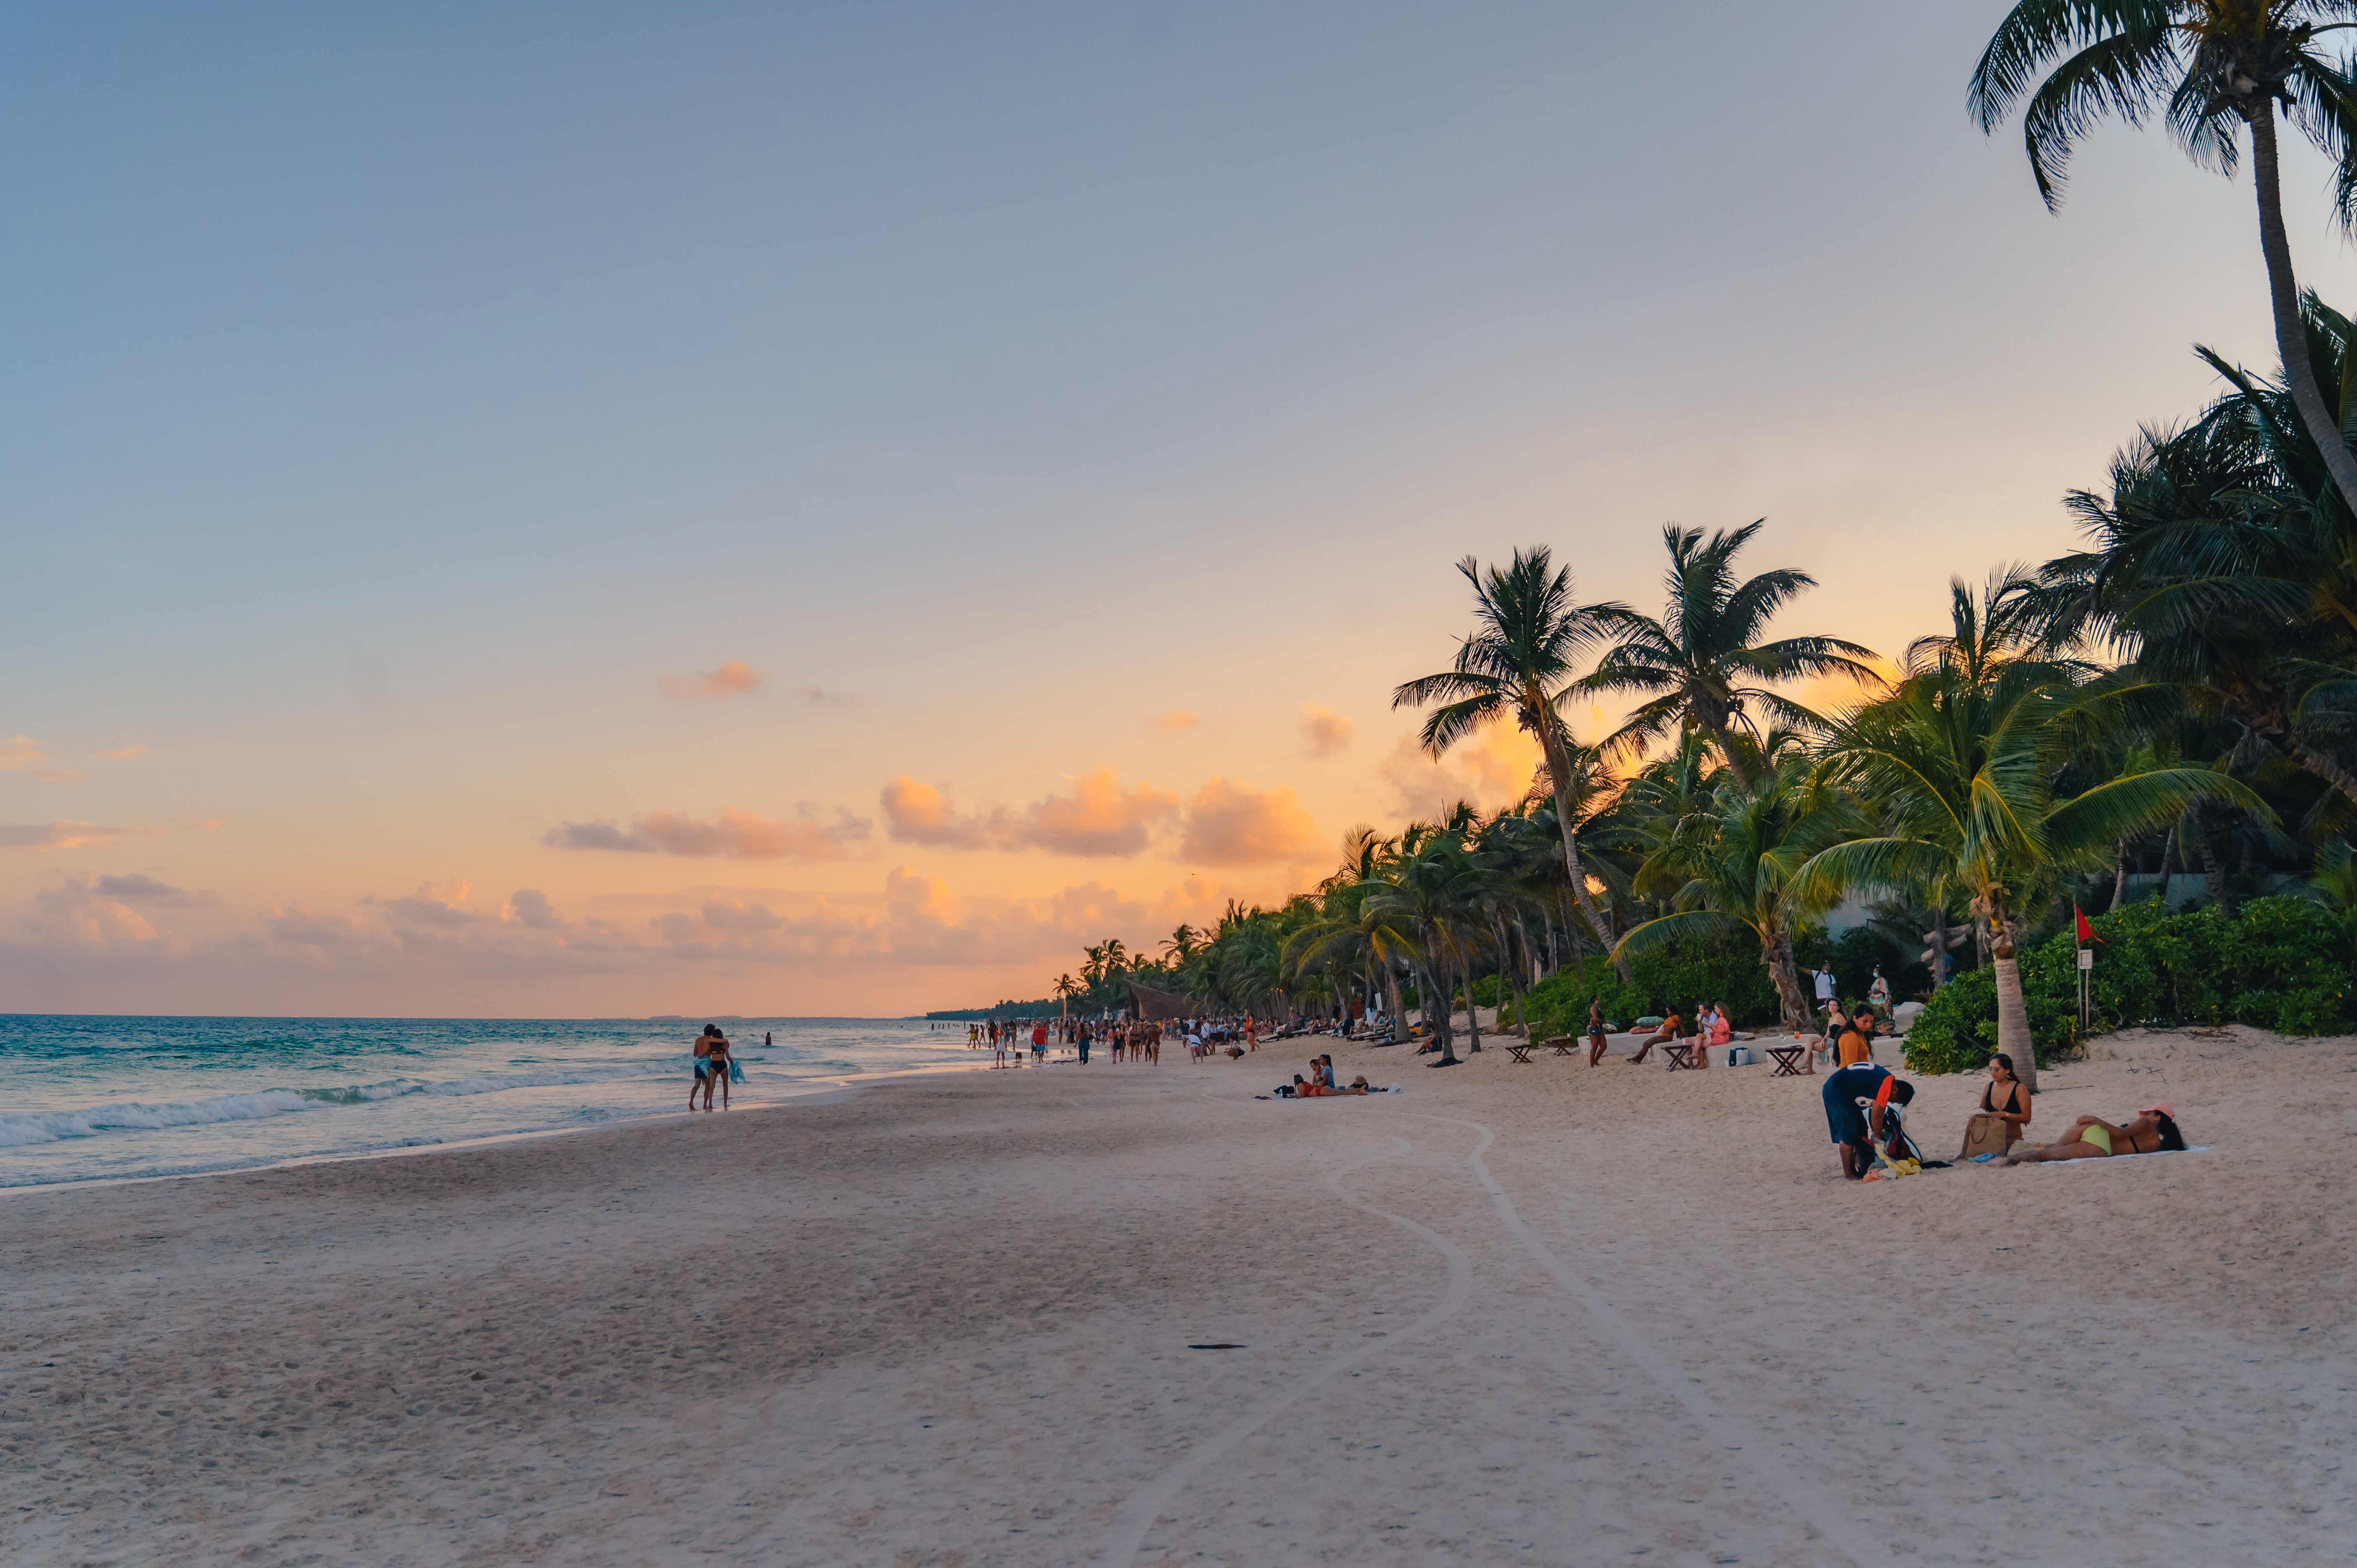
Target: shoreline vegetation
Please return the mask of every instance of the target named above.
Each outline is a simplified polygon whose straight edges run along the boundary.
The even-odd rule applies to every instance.
[[[1867,649],[1829,634],[1766,635],[1814,583],[1789,568],[1738,579],[1734,563],[1764,523],[1710,532],[1671,525],[1660,618],[1609,601],[1583,605],[1546,547],[1518,551],[1505,567],[1463,561],[1476,615],[1451,668],[1398,686],[1393,703],[1426,712],[1423,743],[1437,754],[1487,723],[1514,723],[1539,743],[1544,761],[1523,800],[1489,817],[1465,803],[1389,835],[1354,828],[1335,874],[1275,910],[1234,905],[1208,930],[1182,926],[1150,956],[1102,942],[1054,993],[1097,1014],[1119,1010],[1127,980],[1181,993],[1206,1011],[1400,1016],[1401,988],[1474,1004],[1484,985],[1522,1017],[1529,993],[1572,971],[1583,999],[1609,990],[1587,975],[1592,957],[1612,970],[1620,1011],[1732,1004],[1745,1025],[1804,1032],[1817,1010],[1798,982],[1803,963],[1834,964],[1847,1009],[1866,1002],[1867,972],[1958,1015],[1926,1065],[1969,1066],[1968,1040],[2012,1056],[2034,1092],[2039,1057],[2074,1041],[2047,1013],[2034,1031],[2018,957],[2088,911],[2120,915],[2109,941],[2168,942],[2163,925],[2129,916],[2133,876],[2199,875],[2205,907],[2224,920],[2255,894],[2297,890],[2342,918],[2330,941],[2334,976],[2265,974],[2205,1014],[2332,1033],[2356,1026],[2347,916],[2357,905],[2349,830],[2357,815],[2357,326],[2297,283],[2283,212],[2277,140],[2285,126],[2331,160],[2333,223],[2357,237],[2357,58],[2320,52],[2352,24],[2340,4],[2024,0],[2005,16],[1969,77],[1968,112],[1991,134],[2017,111],[2037,192],[2056,211],[2075,145],[2106,119],[2167,128],[2197,164],[2251,179],[2279,364],[2273,379],[2197,345],[2224,389],[2190,420],[2142,427],[2113,456],[2107,484],[2065,497],[2083,545],[2037,567],[1997,565],[1979,591],[1953,579],[1947,628],[1910,642],[1886,682]],[[1689,964],[1640,986],[1635,959],[1655,947],[1713,953],[1748,944],[1767,983]],[[1618,730],[1580,739],[1565,711],[1606,697],[1637,704]],[[1861,699],[1830,714],[1800,703],[1795,682],[1850,677]],[[1955,942],[1979,981],[1941,1000]],[[1448,1008],[1434,1008],[1443,1066],[1456,1062]]]

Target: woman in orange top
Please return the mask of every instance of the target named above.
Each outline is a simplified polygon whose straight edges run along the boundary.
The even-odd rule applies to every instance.
[[[1875,1031],[1875,1022],[1870,1012],[1862,1008],[1839,1036],[1837,1069],[1868,1062],[1872,1059],[1871,1038]]]

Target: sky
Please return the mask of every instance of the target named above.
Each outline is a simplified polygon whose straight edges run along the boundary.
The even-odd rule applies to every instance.
[[[1,243],[0,1011],[414,1015],[896,1015],[1041,994],[1092,940],[1152,944],[1233,898],[1271,903],[1329,872],[1346,828],[1519,795],[1536,757],[1511,733],[1426,758],[1391,690],[1447,663],[1469,617],[1454,561],[1546,543],[1592,596],[1659,609],[1663,526],[1766,523],[1744,564],[1803,568],[1820,582],[1779,624],[1893,651],[1943,621],[1947,581],[2070,545],[2061,500],[2144,424],[2184,419],[2214,388],[2193,343],[2266,368],[2273,349],[2249,187],[2193,167],[2159,134],[2105,130],[2083,150],[2059,216],[2039,203],[2014,125],[1985,137],[1964,113],[1964,80],[2004,7],[1988,0],[1717,5],[16,5],[0,14],[0,131],[16,152]],[[2286,157],[2295,258],[2328,300],[2357,300],[2317,156]]]

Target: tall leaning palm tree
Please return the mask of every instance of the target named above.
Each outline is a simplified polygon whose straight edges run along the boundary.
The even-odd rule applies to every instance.
[[[2357,228],[2357,86],[2349,59],[2329,60],[2315,47],[2322,35],[2357,27],[2357,0],[2020,0],[2001,24],[1972,76],[1967,103],[1984,132],[1991,132],[2022,102],[2024,141],[2037,186],[2050,210],[2059,206],[2069,157],[2076,143],[2108,114],[2136,127],[2160,117],[2179,146],[2199,164],[2231,177],[2240,161],[2242,129],[2249,132],[2252,175],[2277,346],[2300,419],[2319,448],[2336,489],[2357,510],[2357,465],[2311,368],[2282,209],[2276,113],[2336,164],[2335,213],[2344,231]]]
[[[2036,1065],[2017,961],[2017,944],[2029,923],[2059,889],[2062,872],[2108,864],[2121,840],[2169,823],[2199,799],[2223,798],[2260,814],[2267,811],[2244,786],[2206,768],[2166,768],[2119,775],[2083,790],[2066,793],[2067,766],[2078,737],[2099,722],[2098,705],[2132,706],[2136,693],[2108,682],[2091,694],[2025,663],[1977,683],[1952,667],[1908,677],[1890,696],[1846,715],[1827,742],[1824,778],[1876,804],[1884,820],[1880,831],[1825,847],[1799,867],[1792,879],[1797,897],[1822,904],[1848,890],[1950,886],[1964,890],[1989,941],[1998,1000],[1998,1042],[2035,1093]]]
[[[1637,750],[1675,727],[1706,734],[1745,786],[1758,786],[1768,770],[1758,744],[1758,714],[1775,723],[1810,730],[1823,727],[1817,715],[1770,688],[1792,680],[1835,673],[1871,683],[1878,679],[1859,660],[1874,657],[1870,650],[1832,636],[1802,636],[1764,642],[1759,639],[1775,613],[1815,583],[1798,569],[1775,569],[1738,582],[1733,559],[1765,523],[1761,520],[1738,529],[1716,531],[1706,539],[1701,529],[1667,525],[1663,532],[1669,555],[1664,617],[1658,620],[1611,606],[1602,617],[1617,641],[1578,689],[1599,693],[1635,693],[1646,698],[1606,745]]]
[[[1540,742],[1556,806],[1566,869],[1574,899],[1602,948],[1613,947],[1609,929],[1587,884],[1571,795],[1578,776],[1577,751],[1560,711],[1577,687],[1573,666],[1587,648],[1603,639],[1606,626],[1631,612],[1616,603],[1577,606],[1571,571],[1555,566],[1546,546],[1517,550],[1506,568],[1484,568],[1470,555],[1457,565],[1475,592],[1475,629],[1463,639],[1452,669],[1402,684],[1395,691],[1393,707],[1434,705],[1419,736],[1426,749],[1437,757],[1486,724],[1508,717]]]

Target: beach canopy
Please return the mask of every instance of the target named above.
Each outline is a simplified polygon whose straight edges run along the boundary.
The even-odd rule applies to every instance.
[[[1167,1021],[1182,1019],[1189,1015],[1193,1010],[1187,998],[1180,994],[1153,988],[1131,980],[1125,982],[1132,998],[1134,1015],[1140,1020]]]

